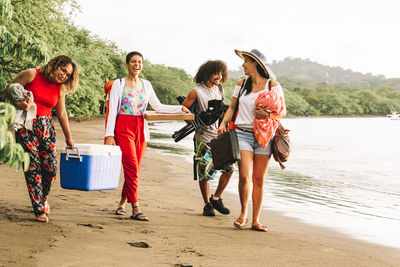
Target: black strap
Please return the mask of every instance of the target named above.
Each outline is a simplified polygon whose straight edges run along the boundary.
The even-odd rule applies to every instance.
[[[234,123],[236,116],[236,115],[238,111],[239,103],[239,99],[243,92],[243,88],[245,87],[245,82],[246,84],[247,79],[245,79],[242,84],[240,89],[239,92],[237,99],[237,100],[235,108],[231,121],[233,121]]]
[[[222,85],[220,84],[216,85],[218,86],[220,92],[221,98],[222,96],[222,100],[225,104],[224,100],[225,100],[224,90]]]

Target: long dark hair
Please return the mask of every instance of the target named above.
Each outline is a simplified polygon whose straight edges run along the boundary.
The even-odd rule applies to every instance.
[[[251,92],[252,88],[252,81],[251,77],[249,77],[245,80],[244,79],[245,84],[244,87],[245,91],[245,95],[247,95]],[[265,71],[261,66],[257,63],[256,69],[257,67],[257,72],[263,77],[267,79],[271,78],[269,77],[271,76],[267,73]],[[255,61],[252,57],[244,55],[245,58],[251,60],[249,61],[255,62]]]
[[[222,73],[222,76],[221,83],[223,83],[228,79],[228,75],[227,66],[224,61],[218,60],[209,60],[201,65],[198,70],[193,80],[194,80],[195,83],[204,83],[208,81],[212,76],[213,75],[218,73]]]

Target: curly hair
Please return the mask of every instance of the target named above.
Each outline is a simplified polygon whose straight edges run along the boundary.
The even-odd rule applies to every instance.
[[[43,75],[48,78],[56,71],[58,67],[64,67],[68,64],[71,64],[73,68],[73,71],[71,75],[65,82],[61,84],[61,89],[62,89],[67,92],[74,92],[77,88],[79,80],[79,74],[77,65],[69,56],[65,55],[58,55],[50,60],[48,63],[41,67],[39,72]]]
[[[194,80],[195,83],[204,83],[208,81],[214,74],[222,73],[222,76],[221,83],[224,83],[228,78],[228,72],[226,63],[220,60],[209,60],[201,65],[198,70],[193,80]]]

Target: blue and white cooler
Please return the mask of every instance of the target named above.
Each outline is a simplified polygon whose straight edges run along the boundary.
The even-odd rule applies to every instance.
[[[60,173],[61,187],[65,189],[72,189],[88,191],[101,190],[107,190],[116,189],[118,186],[121,169],[121,160],[122,154],[119,146],[104,145],[98,144],[75,144],[74,149],[64,148],[61,153],[60,160]]]

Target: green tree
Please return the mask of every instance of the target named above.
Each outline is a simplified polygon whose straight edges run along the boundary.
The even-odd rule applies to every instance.
[[[378,114],[377,110],[378,104],[378,98],[372,91],[365,89],[361,90],[359,90],[356,95],[354,95],[355,98],[358,104],[361,106],[363,114]]]
[[[1,88],[5,88],[8,80],[3,77],[10,77],[15,70],[14,69],[18,64],[18,60],[23,60],[27,58],[36,61],[41,61],[47,59],[47,52],[42,42],[35,38],[31,38],[24,34],[15,34],[10,32],[5,25],[12,18],[13,10],[10,0],[0,0],[0,21],[2,25],[0,25],[0,84]],[[18,169],[24,164],[24,170],[27,170],[30,161],[28,153],[25,153],[21,145],[15,143],[14,137],[12,133],[8,128],[14,122],[15,114],[15,108],[11,104],[0,102],[0,163],[10,163],[10,167],[14,166]],[[4,102],[4,92],[1,97]]]
[[[144,78],[150,81],[158,97],[162,103],[175,105],[178,104],[176,97],[181,96],[186,96],[192,87],[193,89],[194,84],[191,77],[184,70],[176,68],[171,67],[167,67],[163,65],[153,64],[147,61],[145,61],[143,74]]]
[[[312,116],[319,115],[319,113],[312,107],[306,102],[302,96],[294,92],[286,90],[284,90],[286,107],[287,109],[287,115],[304,116]]]
[[[46,46],[42,41],[35,37],[32,37],[27,33],[19,31],[13,31],[14,27],[12,25],[13,14],[18,14],[13,11],[13,7],[10,0],[0,0],[0,23],[1,21],[0,30],[0,88],[4,89],[10,80],[18,73],[28,65],[27,62],[33,63],[37,63],[45,61],[48,59],[48,52]],[[3,89],[1,90],[0,101],[4,101],[5,97]]]
[[[19,144],[15,143],[14,136],[12,132],[8,130],[9,125],[10,125],[14,122],[15,114],[15,108],[11,104],[0,102],[0,163],[10,163],[10,167],[16,167],[17,171],[23,164],[25,172],[28,169],[30,161],[28,154],[24,152],[23,147]]]

